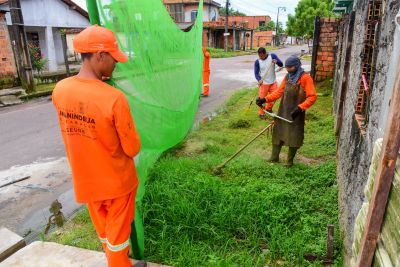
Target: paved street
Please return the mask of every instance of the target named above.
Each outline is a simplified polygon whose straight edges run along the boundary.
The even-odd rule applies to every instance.
[[[241,88],[252,87],[256,87],[257,85],[253,72],[254,61],[259,57],[255,54],[251,55],[237,57],[218,59],[212,59],[210,64],[211,69],[210,84],[210,96],[207,98],[203,98],[200,105],[196,119],[199,120],[208,113],[213,111],[220,106],[236,91]],[[307,45],[303,46],[294,46],[273,51],[283,62],[288,57],[293,54],[300,55],[302,49],[308,51]],[[283,70],[277,73],[277,80],[280,82],[287,72]],[[303,62],[305,69],[310,69],[310,62]]]
[[[0,226],[5,226],[14,231],[21,234],[27,233],[33,225],[44,222],[48,213],[47,208],[53,200],[60,197],[64,206],[64,212],[68,214],[75,210],[78,206],[74,204],[70,174],[58,125],[57,116],[49,97],[47,97],[19,105],[0,109],[0,145],[1,149],[0,174],[0,185],[15,178],[30,176],[32,177],[26,180],[0,189],[0,211],[2,215],[0,219]],[[200,121],[203,117],[212,112],[224,103],[236,90],[246,87],[255,87],[256,83],[253,73],[253,64],[258,55],[251,55],[238,57],[221,59],[211,59],[210,97],[202,98],[196,120]],[[291,54],[300,54],[301,49],[307,50],[307,46],[296,46],[273,51],[284,61]],[[278,80],[282,79],[286,73],[284,70],[278,73]],[[309,70],[309,63],[304,62],[304,67]]]

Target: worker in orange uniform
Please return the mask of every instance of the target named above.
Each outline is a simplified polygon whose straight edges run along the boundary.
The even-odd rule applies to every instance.
[[[131,267],[132,265],[128,257],[130,232],[135,210],[135,197],[138,185],[138,180],[133,157],[139,153],[140,144],[139,136],[134,123],[126,96],[120,91],[104,82],[105,77],[111,77],[117,62],[128,62],[128,57],[119,48],[114,34],[111,30],[95,25],[87,28],[77,35],[73,42],[75,51],[81,54],[83,64],[78,74],[72,77],[67,78],[57,83],[52,95],[53,103],[57,111],[62,135],[67,155],[72,171],[73,183],[77,202],[86,203],[93,223],[107,256],[108,266],[113,267]]]
[[[200,95],[207,98],[209,94],[209,88],[210,70],[210,54],[206,49],[204,46],[202,49],[204,58],[203,63],[203,93]]]
[[[301,66],[301,62],[299,58],[295,56],[290,56],[285,62],[285,67],[288,73],[280,85],[278,90],[263,98],[258,97],[256,100],[257,105],[261,106],[265,103],[273,102],[282,97],[277,115],[286,119],[293,120],[293,123],[289,123],[275,118],[275,122],[272,139],[272,154],[270,160],[272,162],[279,162],[279,156],[282,145],[289,146],[287,166],[291,167],[297,151],[303,144],[304,136],[305,111],[313,105],[317,98],[313,81],[310,75],[304,72],[304,70]]]

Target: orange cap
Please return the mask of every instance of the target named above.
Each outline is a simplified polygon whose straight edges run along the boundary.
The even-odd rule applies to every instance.
[[[92,25],[94,26],[90,26],[81,32],[74,38],[73,42],[74,50],[79,53],[87,53],[104,52],[108,52],[116,61],[121,62],[127,62],[129,57],[119,49],[117,41],[114,33],[110,30],[106,28],[96,25]]]

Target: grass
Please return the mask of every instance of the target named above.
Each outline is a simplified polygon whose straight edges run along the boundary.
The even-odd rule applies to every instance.
[[[36,85],[35,89],[35,93],[44,92],[51,92],[54,88],[56,84],[57,83],[51,83],[47,84],[42,84]]]
[[[312,59],[312,55],[305,54],[307,55],[303,55],[301,58],[301,60],[307,61],[311,61]]]
[[[245,50],[247,51],[237,50],[238,51],[229,50],[226,52],[225,53],[224,49],[214,48],[208,48],[206,49],[210,52],[211,58],[222,58],[233,57],[237,56],[248,55],[256,53],[256,51],[252,50]]]
[[[150,172],[144,199],[144,209],[146,260],[177,266],[323,266],[320,261],[310,262],[304,259],[304,254],[313,254],[319,257],[325,257],[327,224],[334,224],[338,234],[338,215],[335,155],[335,141],[331,111],[332,100],[329,94],[323,93],[306,116],[305,144],[299,151],[295,167],[287,168],[282,164],[271,164],[266,162],[270,149],[270,137],[262,136],[251,145],[225,168],[221,176],[213,176],[212,169],[233,153],[261,130],[267,123],[258,119],[255,105],[246,113],[249,102],[255,94],[255,90],[242,90],[234,95],[227,103],[223,112],[214,119],[189,135],[186,140],[163,155]],[[93,229],[86,208],[61,230],[56,231],[49,239],[60,243],[92,249],[100,250],[101,246]],[[341,236],[335,234],[335,266],[342,266],[341,251]],[[328,87],[322,87],[322,92],[327,91]],[[284,149],[282,156],[282,161],[286,153]]]

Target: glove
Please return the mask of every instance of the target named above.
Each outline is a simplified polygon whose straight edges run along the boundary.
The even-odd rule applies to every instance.
[[[297,106],[291,113],[291,116],[294,121],[295,119],[295,118],[303,112],[302,109]]]
[[[256,104],[260,107],[262,107],[263,104],[267,102],[265,98],[263,98],[257,97],[256,100]]]

